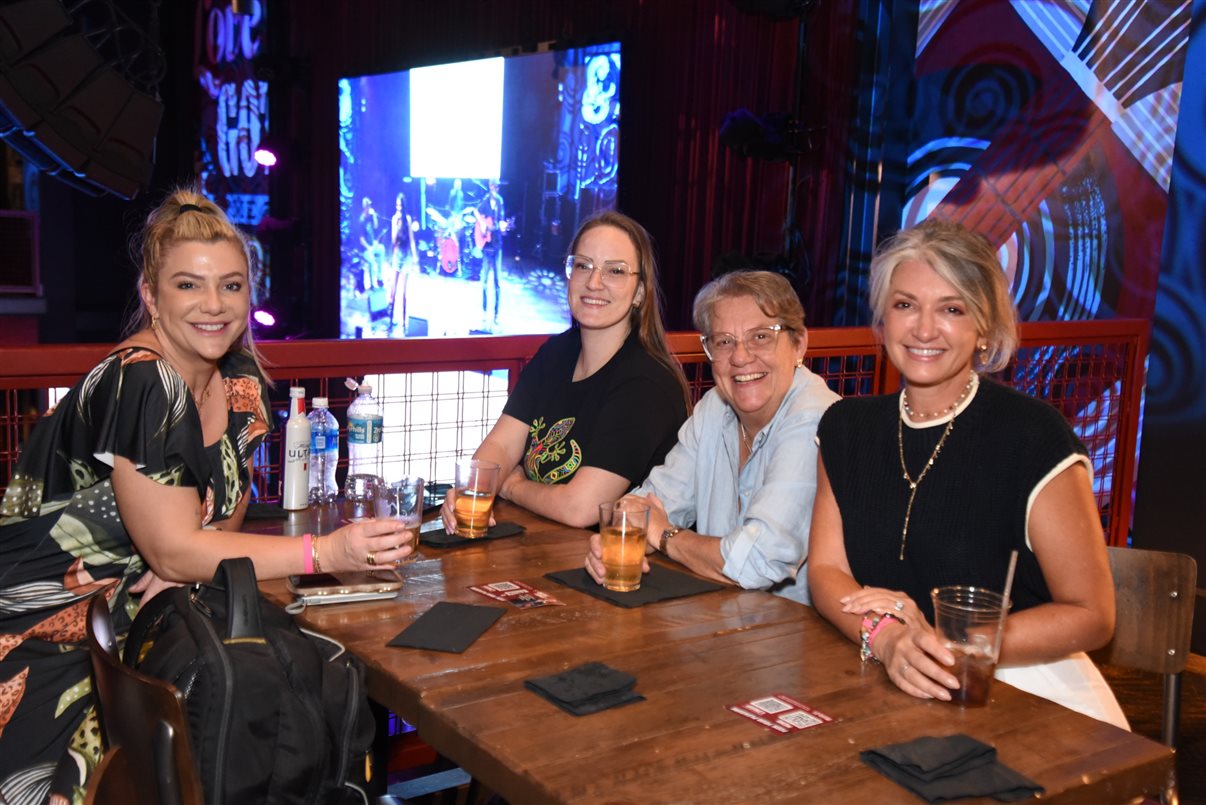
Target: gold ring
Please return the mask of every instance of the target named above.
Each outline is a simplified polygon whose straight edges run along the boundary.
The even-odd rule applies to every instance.
[[[369,565],[375,566],[377,563],[375,553],[374,551],[368,551],[366,556],[366,560]]]

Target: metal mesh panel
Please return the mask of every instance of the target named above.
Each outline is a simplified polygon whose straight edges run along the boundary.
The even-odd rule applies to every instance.
[[[474,452],[502,412],[508,393],[508,370],[484,372],[424,372],[366,375],[362,381],[371,385],[384,417],[382,459],[375,473],[389,480],[415,474],[433,483],[451,483],[457,457]],[[262,502],[280,501],[280,445],[288,409],[288,386],[299,385],[307,388],[307,411],[313,396],[328,396],[330,409],[340,424],[341,443],[337,477],[341,484],[346,474],[349,456],[347,442],[347,409],[356,395],[345,387],[343,378],[278,379],[272,392],[272,415],[277,426],[256,455],[255,499]]]
[[[1125,421],[1126,400],[1122,393],[1132,361],[1136,360],[1131,343],[1110,343],[1024,346],[1019,350],[1016,361],[998,378],[1025,393],[1045,400],[1061,411],[1088,450],[1093,466],[1093,490],[1105,530],[1110,533],[1119,505],[1113,493],[1115,486],[1131,490],[1131,479],[1119,477],[1118,448]]]

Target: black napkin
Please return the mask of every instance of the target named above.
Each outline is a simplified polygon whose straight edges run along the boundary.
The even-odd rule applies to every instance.
[[[617,592],[608,590],[594,580],[583,567],[549,573],[545,577],[621,607],[633,608],[663,600],[689,596],[721,589],[724,585],[700,579],[654,563],[649,573],[643,574],[639,590],[628,592]]]
[[[386,645],[394,647],[409,647],[459,653],[466,649],[504,614],[505,608],[445,602],[438,602],[424,613]]]
[[[290,513],[279,505],[266,503],[250,503],[248,506],[244,515],[244,520],[286,519]]]
[[[637,679],[631,675],[597,662],[591,662],[558,674],[525,680],[524,686],[566,711],[576,716],[586,715],[607,709],[645,700],[643,696],[632,691]]]
[[[1043,793],[1045,789],[997,760],[996,749],[963,733],[944,737],[927,736],[910,741],[860,752],[860,758],[868,765],[932,804],[960,798],[990,796],[1000,802],[1014,802]]]
[[[420,532],[420,542],[426,545],[443,548],[478,542],[483,539],[495,539],[513,536],[524,532],[524,527],[518,524],[509,522],[502,522],[490,527],[482,538],[471,539],[465,538],[453,533],[449,533],[441,529],[425,532]]]

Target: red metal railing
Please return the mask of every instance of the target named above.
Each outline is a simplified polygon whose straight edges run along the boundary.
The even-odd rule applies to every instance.
[[[387,408],[386,439],[395,449],[382,471],[412,471],[437,480],[456,455],[474,450],[491,427],[520,371],[546,338],[540,336],[355,341],[323,340],[262,343],[274,380],[274,411],[287,408],[287,386],[303,385],[310,396],[327,396],[341,424],[352,395],[341,383],[346,376],[382,375],[381,401]],[[1105,321],[1022,324],[1019,355],[999,379],[1053,404],[1065,414],[1089,449],[1095,464],[1095,493],[1110,544],[1125,545],[1130,524],[1149,323],[1143,320]],[[108,345],[66,345],[2,348],[0,352],[0,487],[6,486],[22,442],[48,402],[47,389],[72,385],[109,351]],[[895,391],[901,381],[868,328],[816,328],[809,331],[808,365],[844,397]],[[696,333],[675,333],[670,336],[671,348],[683,365],[696,399],[711,386],[710,370]],[[279,434],[273,432],[257,457],[255,479],[258,499],[277,500]]]

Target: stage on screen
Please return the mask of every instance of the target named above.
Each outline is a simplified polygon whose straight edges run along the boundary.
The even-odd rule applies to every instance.
[[[418,68],[394,73],[344,78],[339,82],[340,202],[341,255],[340,288],[341,337],[461,336],[478,333],[517,334],[560,332],[569,325],[563,259],[578,222],[598,210],[615,207],[619,136],[621,56],[619,42]]]

